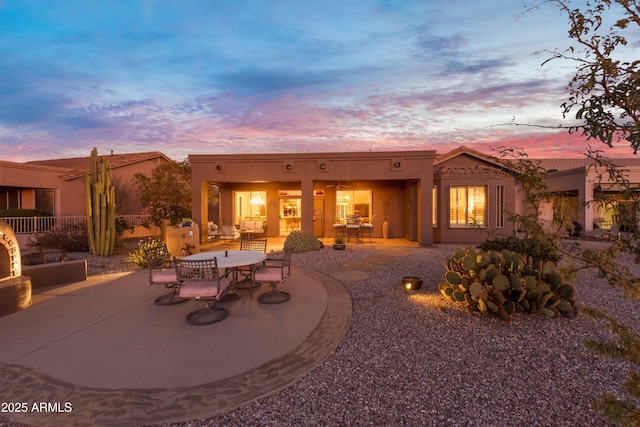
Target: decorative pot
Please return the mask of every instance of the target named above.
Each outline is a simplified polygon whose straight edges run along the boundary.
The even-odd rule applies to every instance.
[[[385,219],[382,224],[382,231],[383,237],[384,239],[388,239],[389,235],[389,224],[387,220]]]
[[[404,276],[406,277],[402,277],[402,282],[403,286],[407,291],[412,290],[419,290],[421,287],[423,283],[423,279],[422,279],[418,277],[408,276]]]
[[[333,244],[333,248],[337,250],[345,250],[346,246],[346,244]]]

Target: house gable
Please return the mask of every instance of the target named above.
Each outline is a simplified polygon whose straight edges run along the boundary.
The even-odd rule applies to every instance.
[[[504,166],[492,158],[476,151],[465,147],[461,147],[443,155],[437,157],[434,163],[434,173],[436,177],[440,175],[458,175],[465,176],[474,175],[505,174]]]

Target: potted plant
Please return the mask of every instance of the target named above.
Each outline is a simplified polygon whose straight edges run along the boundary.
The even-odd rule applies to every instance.
[[[346,245],[344,241],[344,238],[340,236],[336,237],[335,236],[334,241],[333,248],[337,250],[344,250],[346,247]]]

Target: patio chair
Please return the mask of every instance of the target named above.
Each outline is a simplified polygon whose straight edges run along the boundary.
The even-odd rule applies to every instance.
[[[219,239],[227,241],[231,240],[233,241],[241,237],[241,233],[232,225],[224,224],[219,226],[219,233],[220,231]]]
[[[176,296],[177,277],[174,265],[172,261],[166,244],[164,243],[158,246],[150,248],[144,250],[143,255],[147,265],[148,273],[148,285],[163,285],[171,290],[168,293],[160,296],[155,299],[155,304],[160,305],[173,305],[187,301]]]
[[[267,245],[267,239],[241,239],[240,244],[240,250],[259,252],[266,253]],[[260,285],[250,280],[248,282],[244,279],[251,279],[252,269],[250,265],[235,268],[238,274],[242,274],[244,278],[242,282],[238,281],[236,284],[236,289],[251,289],[260,287]]]
[[[337,222],[332,225],[333,230],[334,234],[334,237],[345,237],[346,231],[345,224],[341,222]]]
[[[358,217],[348,217],[346,226],[347,238],[347,242],[349,242],[351,235],[355,235],[357,241],[359,244],[360,232],[360,223],[361,219]]]
[[[291,273],[291,259],[292,253],[285,248],[282,254],[276,257],[270,257],[263,264],[253,265],[252,279],[256,284],[268,283],[271,287],[271,291],[261,294],[258,298],[259,302],[265,304],[277,304],[287,302],[290,298],[289,293],[277,290],[277,286],[283,284],[289,277]]]
[[[362,232],[367,232],[369,237],[369,240],[371,243],[372,239],[372,232],[374,227],[375,213],[371,218],[370,222],[360,224],[360,225]]]
[[[211,324],[225,319],[228,315],[228,310],[217,306],[217,302],[224,296],[232,283],[227,274],[220,276],[218,270],[217,258],[212,259],[198,260],[175,259],[175,264],[178,283],[177,290],[177,295],[182,298],[201,300],[205,300],[206,304],[202,309],[194,311],[188,314],[187,319],[187,323],[191,325],[202,325]]]

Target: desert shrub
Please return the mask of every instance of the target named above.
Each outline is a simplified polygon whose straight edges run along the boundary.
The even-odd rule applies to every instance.
[[[0,211],[0,217],[36,217],[53,216],[50,212],[44,210],[36,209],[9,209]]]
[[[134,226],[129,224],[125,219],[118,217],[116,217],[115,222],[116,235],[119,236],[126,231],[132,231],[136,228]]]
[[[520,238],[513,236],[502,236],[485,241],[477,247],[485,251],[497,251],[508,250],[532,258],[532,262],[536,265],[541,262],[551,261],[557,263],[561,258],[561,253],[555,244],[551,241],[543,238],[531,237]]]
[[[59,230],[55,229],[49,231],[32,235],[29,239],[28,246],[34,247],[41,250],[52,249],[59,250],[65,252],[87,252],[89,248],[88,238],[86,229],[72,230]]]
[[[148,238],[147,240],[141,240],[138,244],[138,246],[135,251],[134,251],[129,254],[129,258],[132,263],[141,268],[147,268],[147,263],[144,254],[145,250],[161,246],[165,243],[161,240],[152,238]]]
[[[308,251],[321,249],[323,245],[316,237],[310,234],[298,231],[294,231],[288,235],[285,241],[284,246],[287,250],[295,253]]]

